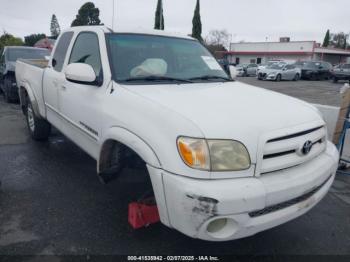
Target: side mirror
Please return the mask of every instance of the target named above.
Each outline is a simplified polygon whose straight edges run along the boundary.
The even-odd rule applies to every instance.
[[[237,74],[237,71],[235,66],[230,65],[229,68],[229,72],[232,79],[236,78]]]
[[[66,79],[70,81],[79,83],[84,84],[94,84],[96,77],[95,73],[91,65],[86,64],[82,63],[72,63],[67,66],[65,72]]]
[[[286,71],[287,69],[288,68],[283,68],[282,71]]]

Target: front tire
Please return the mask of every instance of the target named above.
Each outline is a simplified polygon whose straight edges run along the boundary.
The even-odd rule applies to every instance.
[[[297,73],[294,78],[294,79],[292,80],[297,81],[300,79],[300,75]]]
[[[337,83],[338,81],[337,77],[334,76],[333,79],[333,83]]]
[[[276,77],[276,82],[280,82],[281,80],[281,74],[278,74]]]
[[[43,141],[47,140],[51,132],[51,125],[46,120],[38,118],[35,114],[32,105],[30,101],[28,101],[25,112],[26,112],[26,117],[28,129],[30,133],[32,138],[37,141]]]

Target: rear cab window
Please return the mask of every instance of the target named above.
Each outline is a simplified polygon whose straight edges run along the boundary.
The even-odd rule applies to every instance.
[[[66,32],[62,34],[62,35],[59,39],[57,46],[53,55],[52,62],[52,66],[55,71],[60,72],[62,71],[63,66],[68,49],[69,45],[74,34],[73,32]]]

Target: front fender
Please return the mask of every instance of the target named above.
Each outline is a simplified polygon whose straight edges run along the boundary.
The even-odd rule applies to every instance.
[[[115,141],[120,143],[130,148],[136,153],[150,166],[157,168],[161,168],[162,166],[160,161],[152,147],[149,144],[136,134],[130,131],[125,128],[117,126],[115,126],[108,129],[104,136],[102,140],[97,166],[97,171],[98,173],[102,172],[100,164],[104,156],[104,148],[108,143],[110,141]]]

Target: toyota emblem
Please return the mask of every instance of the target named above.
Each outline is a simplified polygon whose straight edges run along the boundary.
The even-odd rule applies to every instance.
[[[311,151],[313,145],[312,141],[306,141],[303,146],[301,151],[302,151],[303,154],[306,155]]]

